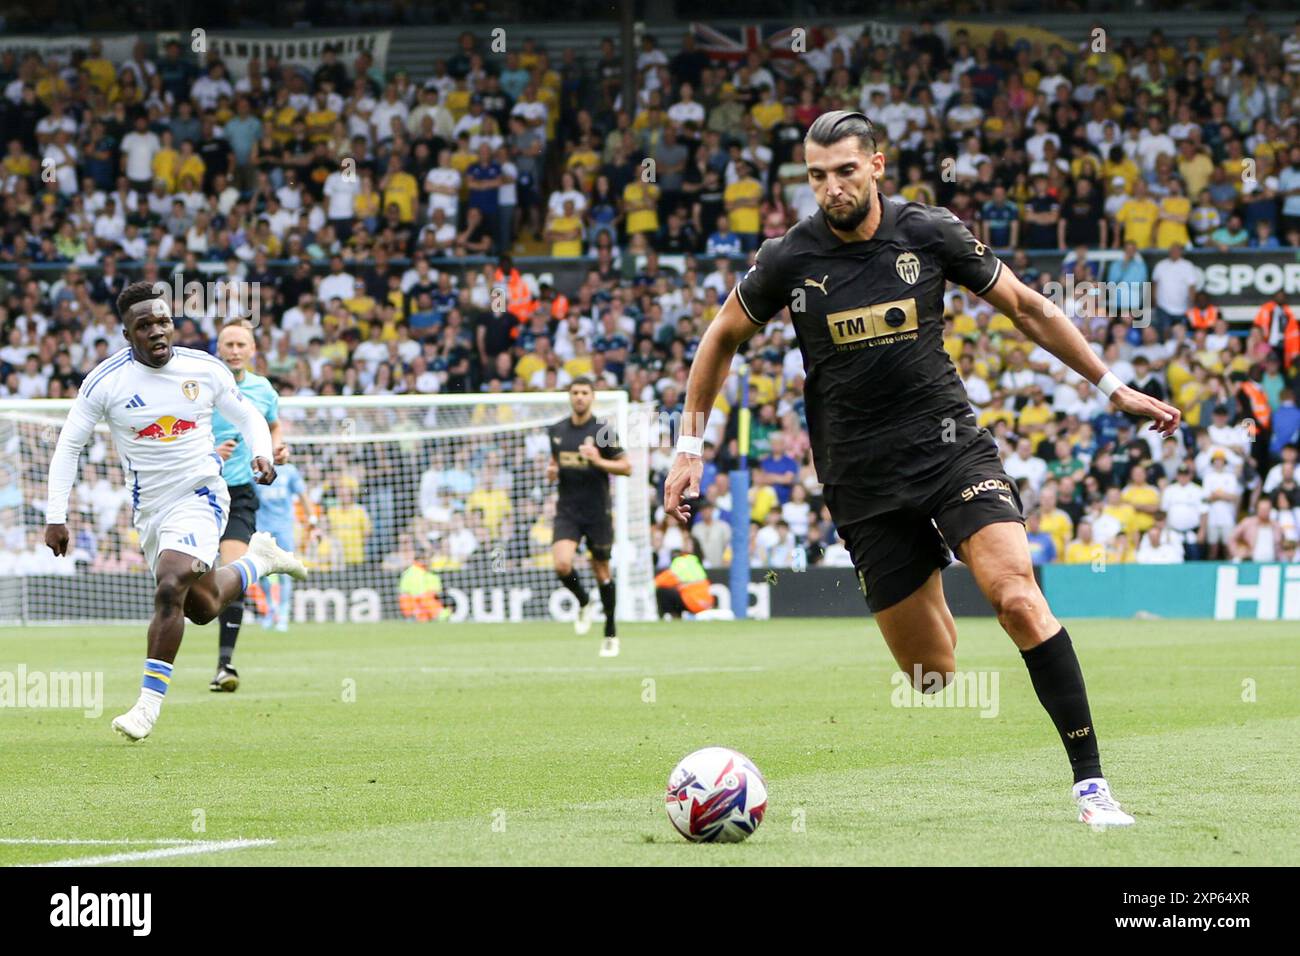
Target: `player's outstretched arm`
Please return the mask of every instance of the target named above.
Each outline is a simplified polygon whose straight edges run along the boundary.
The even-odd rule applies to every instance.
[[[730,370],[731,362],[739,347],[757,331],[759,326],[749,318],[734,288],[714,319],[708,326],[698,348],[690,371],[680,433],[683,438],[701,438],[715,400]],[[683,500],[698,497],[703,461],[697,448],[694,453],[678,451],[665,484],[664,497],[664,511],[684,524],[689,518],[689,508],[683,505]]]
[[[100,412],[85,396],[79,395],[61,429],[48,471],[45,543],[57,557],[66,553],[69,536],[66,524],[68,500],[76,477],[80,453],[93,435],[94,428],[100,419]]]
[[[1166,438],[1177,431],[1182,416],[1179,409],[1120,383],[1091,349],[1083,336],[1058,306],[1020,281],[1009,269],[1003,267],[994,285],[980,296],[1011,319],[1013,323],[1033,341],[1060,359],[1069,367],[1105,392],[1115,406],[1124,412],[1153,420],[1152,427]]]
[[[271,463],[274,457],[270,429],[264,417],[249,401],[245,400],[233,378],[228,371],[217,381],[215,406],[225,418],[236,426],[249,444],[252,452],[256,483],[267,485],[274,481],[276,471]]]

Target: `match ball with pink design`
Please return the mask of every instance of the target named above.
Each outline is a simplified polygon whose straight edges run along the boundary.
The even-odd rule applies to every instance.
[[[708,747],[689,754],[675,768],[669,778],[665,800],[666,812],[674,827],[691,842],[740,842],[752,834],[761,822],[767,805],[767,788],[761,773],[751,761],[739,752],[723,747]]]

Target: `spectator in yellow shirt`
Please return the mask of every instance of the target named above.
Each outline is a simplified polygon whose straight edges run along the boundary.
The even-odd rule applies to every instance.
[[[415,208],[419,193],[418,184],[413,176],[403,170],[400,156],[392,155],[389,161],[388,172],[380,184],[383,195],[382,205],[386,211],[390,205],[397,205],[400,221],[404,223],[412,223],[415,217]]]
[[[1208,184],[1214,168],[1213,162],[1206,153],[1198,150],[1195,142],[1191,138],[1180,141],[1177,163],[1178,174],[1186,185],[1187,195],[1199,195],[1202,189]]]
[[[752,485],[749,492],[750,500],[750,514],[751,520],[763,524],[769,512],[781,506],[775,488],[769,485]]]
[[[582,376],[590,376],[592,372],[592,364],[588,342],[585,336],[575,336],[572,341],[574,352],[573,357],[565,361],[563,368],[570,378],[576,378]]]
[[[186,140],[180,144],[176,172],[176,182],[182,184],[188,177],[192,182],[197,189],[203,181],[206,171],[206,164],[202,158],[194,152],[194,145],[192,141]]]
[[[1135,563],[1135,551],[1132,541],[1132,533],[1126,530],[1119,533],[1112,539],[1106,550],[1106,562],[1115,564]]]
[[[583,135],[580,143],[575,145],[566,160],[565,167],[579,180],[581,189],[590,194],[596,175],[600,172],[601,162],[600,155],[595,148],[595,135],[588,133]]]
[[[993,390],[990,401],[978,417],[978,423],[981,428],[992,428],[997,421],[1002,421],[1009,427],[1013,427],[1016,419],[1016,413],[1011,409],[1004,407],[1006,396],[1001,388]]]
[[[660,193],[659,187],[654,183],[642,182],[639,177],[633,179],[624,187],[623,194],[624,211],[627,217],[626,230],[629,237],[641,233],[657,234],[659,227],[657,204]]]
[[[1117,145],[1112,147],[1110,157],[1103,165],[1103,176],[1106,182],[1111,183],[1114,190],[1114,178],[1119,177],[1124,180],[1123,190],[1131,195],[1136,183],[1141,177],[1140,171],[1135,162],[1124,153],[1122,146]]]
[[[760,229],[760,205],[762,197],[762,187],[753,174],[753,167],[747,162],[742,161],[739,165],[740,177],[737,181],[726,187],[724,191],[724,202],[728,215],[731,230],[740,237],[743,249],[748,252],[757,248]]]
[[[1042,441],[1046,433],[1042,426],[1054,420],[1055,414],[1051,406],[1044,399],[1042,387],[1035,385],[1030,388],[1027,404],[1019,410],[1017,432],[1028,436],[1035,447]],[[1058,554],[1063,550],[1064,542],[1058,542]]]
[[[1144,180],[1139,179],[1134,185],[1134,195],[1123,203],[1116,215],[1116,220],[1122,230],[1122,239],[1124,243],[1133,242],[1138,249],[1151,248],[1157,222],[1161,211],[1156,203],[1150,198],[1148,189]]]
[[[546,238],[551,244],[551,256],[558,258],[577,257],[583,254],[582,232],[582,223],[574,209],[574,200],[565,199],[563,214],[552,218],[546,229]]]
[[[1125,531],[1134,531],[1136,526],[1137,510],[1130,504],[1123,501],[1121,489],[1117,486],[1113,486],[1107,490],[1102,511],[1104,515],[1110,516],[1118,520]]]
[[[1092,529],[1092,523],[1085,519],[1080,521],[1077,531],[1077,536],[1065,549],[1062,564],[1091,564],[1099,559],[1104,560],[1105,548],[1093,540]]]
[[[1181,182],[1177,179],[1170,179],[1167,184],[1169,189],[1169,195],[1162,197],[1159,206],[1159,218],[1155,240],[1156,247],[1166,249],[1175,244],[1185,247],[1190,245],[1188,222],[1191,212],[1191,201],[1184,195]]]
[[[1053,539],[1059,557],[1067,554],[1067,545],[1073,534],[1073,522],[1067,513],[1058,507],[1056,483],[1049,482],[1044,484],[1040,494],[1039,511],[1039,520],[1040,530],[1050,535]]]
[[[173,141],[173,132],[169,129],[164,129],[160,135],[161,147],[152,160],[152,174],[155,181],[161,180],[165,185],[167,193],[175,193],[179,176],[180,162],[180,154],[175,147]]]
[[[1139,537],[1153,526],[1155,513],[1160,509],[1161,493],[1159,489],[1148,483],[1146,468],[1141,465],[1136,465],[1131,469],[1129,483],[1121,492],[1121,500],[1132,508],[1134,512],[1131,525],[1126,523],[1126,528],[1134,532],[1135,537]]]
[[[326,91],[319,89],[306,113],[305,119],[308,137],[311,143],[327,142],[334,122],[339,119],[337,112],[330,108]]]
[[[356,500],[356,494],[359,486],[357,480],[349,475],[344,475],[339,480],[335,489],[336,504],[327,510],[329,525],[342,551],[344,564],[355,565],[364,563],[366,542],[371,529],[371,521],[366,511]]]
[[[116,69],[113,63],[103,57],[102,52],[102,42],[98,39],[91,39],[89,45],[86,59],[82,62],[81,67],[88,75],[91,85],[101,93],[108,93],[114,83],[116,76]]]
[[[511,513],[512,507],[508,494],[504,489],[498,488],[478,487],[467,497],[466,508],[471,514],[476,510],[481,512],[484,524],[494,536],[501,533],[503,520]]]
[[[759,102],[755,103],[750,112],[755,124],[765,133],[771,130],[784,117],[784,107],[776,98],[771,86],[765,84],[759,88]]]

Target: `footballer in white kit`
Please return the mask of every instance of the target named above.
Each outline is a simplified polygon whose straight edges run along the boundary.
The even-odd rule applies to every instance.
[[[100,422],[108,423],[131,493],[134,523],[157,587],[141,696],[135,707],[113,721],[114,729],[133,740],[147,736],[157,718],[184,628],[184,618],[206,624],[264,574],[282,571],[302,579],[305,568],[268,535],[255,535],[246,556],[222,568],[215,568],[230,501],[211,427],[214,408],[238,427],[252,449],[255,480],[268,485],[275,479],[270,431],[264,417],[245,399],[226,365],[208,353],[172,345],[174,330],[167,295],[146,282],[129,285],[117,299],[128,345],[95,368],[84,381],[60,434],[49,470],[46,543],[59,556],[68,550],[67,507],[81,452]]]

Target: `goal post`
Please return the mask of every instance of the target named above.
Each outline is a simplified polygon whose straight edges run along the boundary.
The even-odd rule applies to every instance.
[[[295,548],[308,564],[309,579],[295,587],[292,610],[294,622],[414,621],[433,627],[460,622],[569,621],[576,615],[576,602],[554,575],[550,554],[556,490],[544,477],[551,451],[545,428],[570,413],[567,392],[430,395],[289,397],[279,400],[284,439],[305,481],[316,527],[297,506]],[[2,400],[0,404],[0,625],[144,621],[152,614],[152,581],[141,556],[120,460],[104,425],[84,451],[69,505],[70,556],[56,559],[42,543],[48,467],[70,400]],[[611,479],[615,540],[612,557],[619,620],[654,620],[653,563],[650,536],[649,442],[657,440],[651,405],[631,402],[624,391],[598,390],[593,412],[613,427],[632,464],[631,476]],[[576,566],[598,602],[585,548]],[[431,573],[408,575],[404,601],[403,572],[418,565]]]

